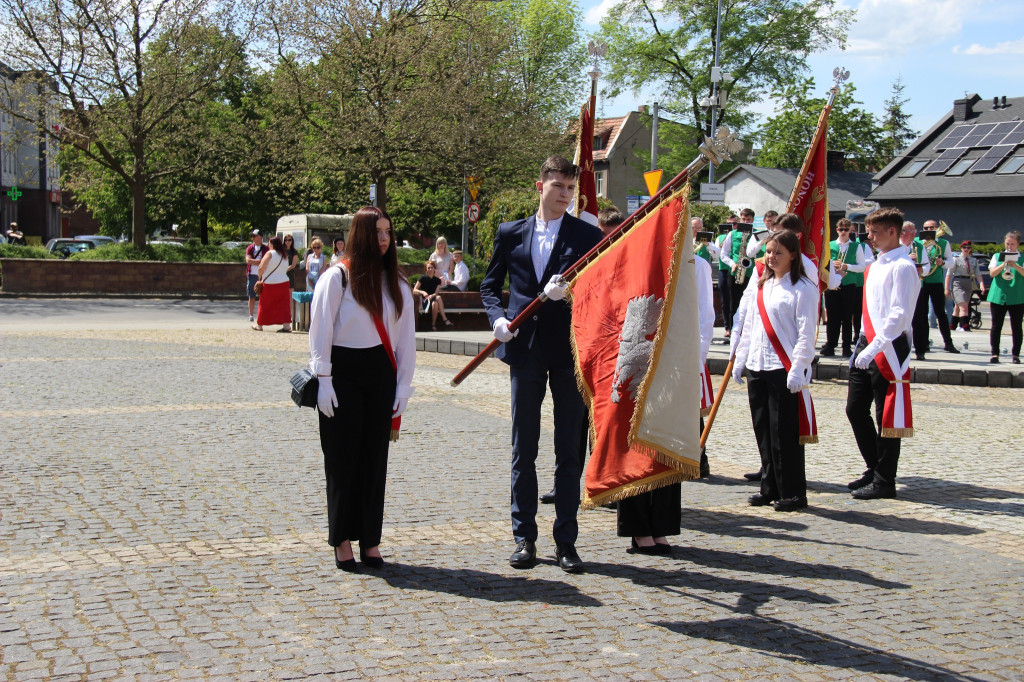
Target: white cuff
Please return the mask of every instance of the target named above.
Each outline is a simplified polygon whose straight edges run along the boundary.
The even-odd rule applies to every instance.
[[[413,395],[415,388],[410,385],[398,385],[396,388],[396,398],[403,399],[407,399]]]
[[[313,362],[311,361],[309,366],[311,371],[316,374],[330,376],[332,372],[332,364],[329,362]]]

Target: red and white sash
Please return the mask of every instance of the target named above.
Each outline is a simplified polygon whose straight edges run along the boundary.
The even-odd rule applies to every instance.
[[[785,345],[776,332],[770,318],[770,314],[764,303],[764,289],[759,287],[757,295],[757,302],[763,327],[774,349],[787,372],[791,371],[792,363],[790,357],[793,347],[791,340],[785,340]],[[819,442],[814,407],[809,388],[804,385],[799,394],[799,444],[811,444]]]
[[[700,369],[700,382],[701,400],[700,413],[702,417],[707,417],[710,413],[714,401],[714,397],[712,385],[708,368],[705,362]]]
[[[913,436],[913,428],[910,383],[910,352],[901,364],[891,342],[885,344],[882,350],[875,356],[874,361],[882,375],[889,383],[885,398],[880,435],[885,438],[901,438]],[[862,307],[862,318],[865,335],[869,345],[875,337],[874,325],[870,315],[868,303],[867,280],[871,265],[864,270],[865,286]]]

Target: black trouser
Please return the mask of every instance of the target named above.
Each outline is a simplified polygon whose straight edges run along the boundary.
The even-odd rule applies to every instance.
[[[362,549],[375,547],[380,544],[382,529],[391,420],[396,390],[396,374],[382,345],[370,348],[348,348],[336,346],[332,348],[333,383],[339,405],[330,419],[318,410],[322,451],[324,455],[330,545],[336,547],[346,540],[358,541]]]
[[[946,346],[952,345],[949,323],[945,308],[945,301],[944,283],[940,282],[932,283],[923,283],[917,302],[912,323],[914,346],[915,354],[923,354],[928,352],[929,328],[928,320],[930,299],[935,312],[940,333]]]
[[[845,284],[834,290],[826,290],[824,297],[824,301],[827,313],[826,336],[826,346],[834,350],[837,346],[841,335],[843,351],[849,350],[854,339],[859,336],[860,320],[862,305],[862,287],[854,284]]]
[[[1006,314],[1009,312],[1012,337],[1012,353],[1013,357],[1019,357],[1022,344],[1022,320],[1024,320],[1024,303],[1007,306],[995,303],[990,303],[990,309],[992,320],[992,326],[990,334],[991,355],[999,355],[1002,328]]]
[[[732,285],[731,300],[731,317],[734,318],[741,302],[743,294],[749,281],[749,277],[744,283],[739,283],[735,278],[731,276]],[[751,271],[750,276],[755,276],[755,272]]]
[[[724,323],[724,328],[727,332],[732,329],[734,312],[732,305],[732,289],[734,279],[729,271],[719,269],[718,274],[719,292],[721,303],[721,307]]]
[[[806,484],[804,454],[804,446],[799,443],[799,395],[790,392],[786,385],[787,373],[784,369],[767,371],[748,371],[748,396],[754,432],[762,458],[761,494],[772,499],[806,497]]]
[[[873,360],[866,371],[851,365],[848,386],[846,413],[862,456],[869,471],[873,472],[875,481],[890,485],[895,483],[901,444],[901,438],[886,438],[881,436],[882,422],[885,398],[890,383],[881,373]],[[910,352],[910,345],[905,336],[901,335],[892,343],[899,361],[903,362]],[[867,346],[867,339],[861,336],[853,353],[854,357]],[[873,423],[870,409],[873,401],[875,409],[875,420]]]
[[[617,536],[622,537],[661,537],[680,534],[681,484],[676,483],[621,500],[617,501]]]

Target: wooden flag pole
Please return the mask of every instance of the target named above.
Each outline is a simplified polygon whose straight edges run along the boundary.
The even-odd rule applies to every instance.
[[[718,392],[714,400],[711,410],[705,423],[704,429],[701,435],[700,444],[702,451],[704,448],[724,395],[729,380],[732,374],[735,360],[735,355],[731,355],[725,371],[725,373]]]

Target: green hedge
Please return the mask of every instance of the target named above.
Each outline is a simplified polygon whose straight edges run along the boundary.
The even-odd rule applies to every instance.
[[[219,246],[203,245],[196,241],[189,241],[180,246],[174,246],[166,244],[150,244],[140,251],[131,243],[110,244],[95,249],[91,249],[71,256],[72,260],[155,261],[174,262],[211,262],[244,263],[245,253],[243,249],[225,248]]]
[[[0,244],[0,257],[7,258],[25,258],[32,259],[57,258],[57,256],[49,253],[43,246],[22,246],[7,244]]]

